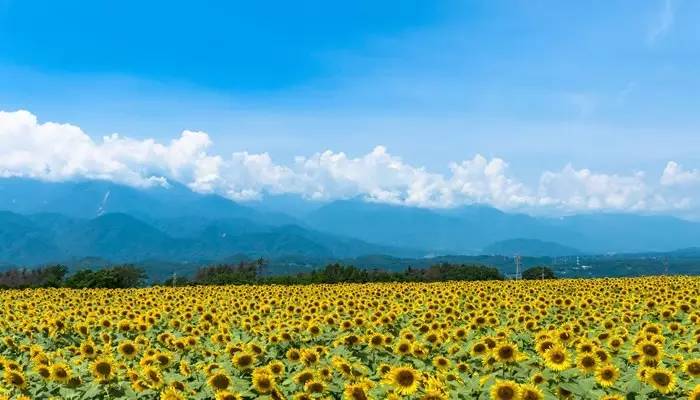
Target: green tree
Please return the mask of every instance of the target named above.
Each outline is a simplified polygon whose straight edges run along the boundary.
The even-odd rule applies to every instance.
[[[526,269],[522,274],[522,279],[530,280],[547,279],[555,279],[556,277],[553,271],[549,268],[545,266],[537,266]]]

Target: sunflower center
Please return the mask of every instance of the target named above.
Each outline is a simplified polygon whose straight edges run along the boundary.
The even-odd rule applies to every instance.
[[[512,348],[508,346],[500,348],[499,351],[499,357],[502,359],[509,359],[513,356],[513,352],[514,353]]]
[[[269,389],[271,386],[271,381],[266,377],[260,377],[262,378],[258,379],[258,386],[262,389]]]
[[[658,355],[658,350],[655,345],[648,344],[642,347],[644,348],[642,349],[645,355],[649,356],[654,357]]]
[[[688,366],[688,371],[691,375],[695,376],[696,375],[700,375],[700,362],[691,362]]]
[[[497,391],[497,398],[500,400],[509,400],[514,398],[515,396],[515,392],[511,387],[507,386],[502,386],[504,387],[500,387]]]
[[[667,386],[670,382],[670,378],[667,374],[663,373],[657,373],[659,372],[652,374],[652,378],[654,382],[655,382],[661,386]]]
[[[535,392],[531,390],[527,390],[521,394],[523,395],[521,396],[522,400],[539,400],[539,397],[536,392]]]
[[[224,375],[220,374],[217,375],[212,378],[212,386],[213,386],[218,389],[224,389],[228,387],[230,382],[229,383],[229,378]]]
[[[313,393],[319,393],[323,391],[323,384],[319,382],[314,382],[309,385],[309,389],[308,390]]]
[[[556,363],[558,364],[563,362],[565,360],[565,356],[560,352],[554,352],[551,356],[551,360]]]
[[[16,373],[12,373],[10,374],[9,375],[9,380],[12,385],[21,386],[24,384],[24,378],[20,375]]]
[[[397,373],[397,379],[396,379],[400,386],[405,387],[410,387],[413,383],[415,379],[414,374],[410,371],[406,370],[402,370]]]
[[[105,376],[110,374],[111,372],[111,366],[109,363],[105,362],[98,362],[100,363],[96,364],[95,370],[101,375]]]
[[[244,367],[250,365],[252,362],[252,357],[251,357],[247,355],[244,355],[239,358],[238,363],[239,366],[243,366]]]
[[[351,395],[352,399],[357,400],[367,400],[367,396],[362,388],[357,387],[352,389]]]

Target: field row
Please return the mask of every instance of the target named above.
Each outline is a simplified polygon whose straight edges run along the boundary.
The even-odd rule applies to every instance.
[[[81,290],[61,289],[10,290],[0,292],[0,366],[2,374],[0,398],[34,398],[255,399],[496,399],[500,400],[573,399],[700,399],[700,277],[652,277],[627,279],[313,285],[301,286],[213,286],[114,290],[100,289]]]

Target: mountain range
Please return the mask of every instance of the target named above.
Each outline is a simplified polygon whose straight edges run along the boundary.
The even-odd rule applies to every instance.
[[[162,260],[172,262],[213,262],[237,255],[269,257],[292,257],[322,259],[339,259],[378,255],[401,257],[417,257],[485,254],[546,256],[665,251],[700,246],[700,224],[668,216],[646,216],[627,214],[585,214],[554,218],[504,212],[487,206],[475,205],[446,210],[435,210],[366,202],[359,199],[342,200],[325,203],[310,201],[291,195],[268,196],[258,202],[238,203],[217,195],[196,193],[181,184],[139,189],[104,181],[50,182],[16,178],[2,178],[0,182],[0,264],[32,265],[93,257],[118,262],[138,262],[146,260]]]

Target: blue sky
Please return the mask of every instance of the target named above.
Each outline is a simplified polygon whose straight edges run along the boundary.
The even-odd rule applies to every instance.
[[[212,143],[208,151],[225,157],[234,152],[269,155],[276,165],[288,166],[299,156],[309,157],[322,151],[344,152],[349,159],[364,157],[380,145],[404,163],[439,174],[450,174],[450,165],[482,155],[488,160],[506,160],[509,178],[540,191],[543,173],[590,170],[592,174],[633,179],[641,171],[655,185],[671,160],[693,179],[700,165],[700,73],[700,3],[685,0],[564,2],[556,1],[393,1],[208,2],[204,4],[151,1],[90,2],[78,1],[52,2],[0,0],[0,111],[29,110],[40,122],[53,121],[77,125],[93,139],[116,132],[132,138],[167,143],[186,129],[206,132]]]

